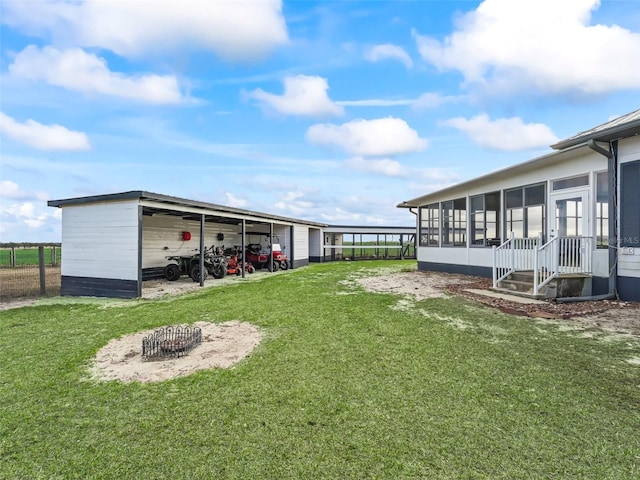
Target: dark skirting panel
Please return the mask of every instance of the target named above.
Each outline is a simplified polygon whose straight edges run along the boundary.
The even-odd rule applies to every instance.
[[[138,297],[138,282],[135,280],[125,280],[85,277],[61,276],[61,295],[66,296],[86,296],[116,298],[134,298]]]
[[[144,268],[142,271],[142,280],[144,281],[156,279],[161,279],[165,278],[165,267],[152,267],[150,268]]]
[[[298,260],[294,260],[292,264],[291,268],[297,268],[308,265],[309,264],[309,260],[307,259],[300,259]]]
[[[618,294],[620,299],[626,301],[635,301],[640,302],[640,278],[619,276],[617,278],[617,286]]]
[[[423,271],[429,271],[458,274],[476,276],[481,277],[492,278],[492,267],[486,267],[466,265],[448,264],[442,263],[426,262],[418,261],[418,270]]]

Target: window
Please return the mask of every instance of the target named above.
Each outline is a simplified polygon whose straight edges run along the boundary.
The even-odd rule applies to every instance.
[[[421,222],[420,241],[420,246],[438,246],[439,230],[439,203],[434,203],[420,209]]]
[[[640,187],[640,160],[621,164],[620,181],[620,229],[621,235],[620,242],[620,246],[625,247],[640,247]]]
[[[441,243],[442,246],[466,246],[466,198],[459,199],[442,202],[441,216],[442,220]]]
[[[607,172],[596,173],[596,248],[608,248],[609,239],[608,236],[609,218],[608,205],[609,195],[608,180],[609,176]]]
[[[555,191],[570,188],[589,185],[589,174],[568,178],[553,181],[553,190]]]
[[[471,245],[480,246],[500,245],[500,191],[487,194],[479,195],[470,198],[470,215],[471,237]]]
[[[506,231],[508,236],[512,231],[516,238],[530,238],[537,237],[539,233],[545,233],[545,216],[546,194],[545,183],[512,189],[505,191],[506,223]]]

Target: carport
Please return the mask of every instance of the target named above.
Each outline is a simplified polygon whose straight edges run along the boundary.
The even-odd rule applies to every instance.
[[[233,246],[244,252],[247,243],[276,243],[280,243],[290,260],[291,268],[296,268],[309,263],[310,256],[319,256],[320,252],[311,251],[310,236],[317,237],[326,225],[318,223],[142,191],[131,191],[119,193],[48,201],[48,205],[62,209],[62,256],[61,295],[133,298],[141,296],[143,280],[162,277],[167,261],[166,256],[198,253],[210,246]],[[258,242],[247,242],[247,237]]]

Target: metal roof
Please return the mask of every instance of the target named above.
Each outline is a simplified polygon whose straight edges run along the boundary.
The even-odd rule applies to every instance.
[[[101,202],[111,202],[125,200],[134,200],[149,201],[160,204],[166,205],[166,211],[174,210],[182,213],[179,208],[195,208],[211,212],[211,214],[227,214],[244,217],[251,217],[262,220],[266,222],[273,220],[306,225],[317,227],[326,227],[326,224],[280,216],[259,212],[235,208],[206,202],[202,202],[144,191],[137,190],[118,193],[53,200],[47,202],[48,206],[55,207],[75,206]],[[156,212],[160,210],[165,211],[165,208],[155,208]],[[149,207],[145,206],[145,209],[154,210],[154,207]]]
[[[550,146],[555,149],[560,150],[586,142],[590,140],[607,142],[615,139],[626,138],[640,134],[640,109],[592,128],[579,133],[567,139]]]
[[[640,135],[640,110],[636,110],[598,126],[552,145],[556,151],[525,162],[483,175],[410,200],[404,201],[397,205],[398,208],[414,208],[427,203],[450,192],[473,187],[491,179],[507,178],[512,175],[541,167],[545,165],[558,162],[570,157],[583,148],[588,148],[587,144],[590,140],[606,142],[612,140]]]
[[[438,201],[440,197],[448,195],[452,192],[473,188],[489,181],[503,179],[507,179],[515,175],[532,171],[544,166],[554,164],[576,155],[581,151],[589,148],[585,145],[580,145],[558,152],[554,152],[511,166],[485,174],[457,184],[402,202],[396,206],[399,208],[414,208],[434,201]]]

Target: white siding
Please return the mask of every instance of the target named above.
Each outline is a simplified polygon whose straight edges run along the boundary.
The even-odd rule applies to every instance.
[[[185,220],[178,216],[163,215],[143,216],[143,251],[142,268],[161,267],[167,264],[166,256],[189,255],[199,250],[200,242],[200,222]],[[204,242],[206,247],[216,246],[228,248],[235,246],[241,247],[241,226],[212,223],[205,223],[205,237]],[[182,234],[185,230],[191,233],[191,241],[182,241]],[[218,233],[224,234],[224,239],[218,242],[217,238]]]
[[[308,243],[308,256],[318,258],[322,257],[322,250],[323,234],[322,230],[313,228],[309,228],[308,231],[309,240]]]
[[[293,230],[294,252],[295,258],[292,260],[308,260],[309,256],[309,228],[305,226],[299,225],[294,225]]]
[[[69,205],[62,209],[62,254],[61,275],[66,276],[91,277],[113,279],[138,280],[138,202],[130,201],[102,203],[77,206]]]

